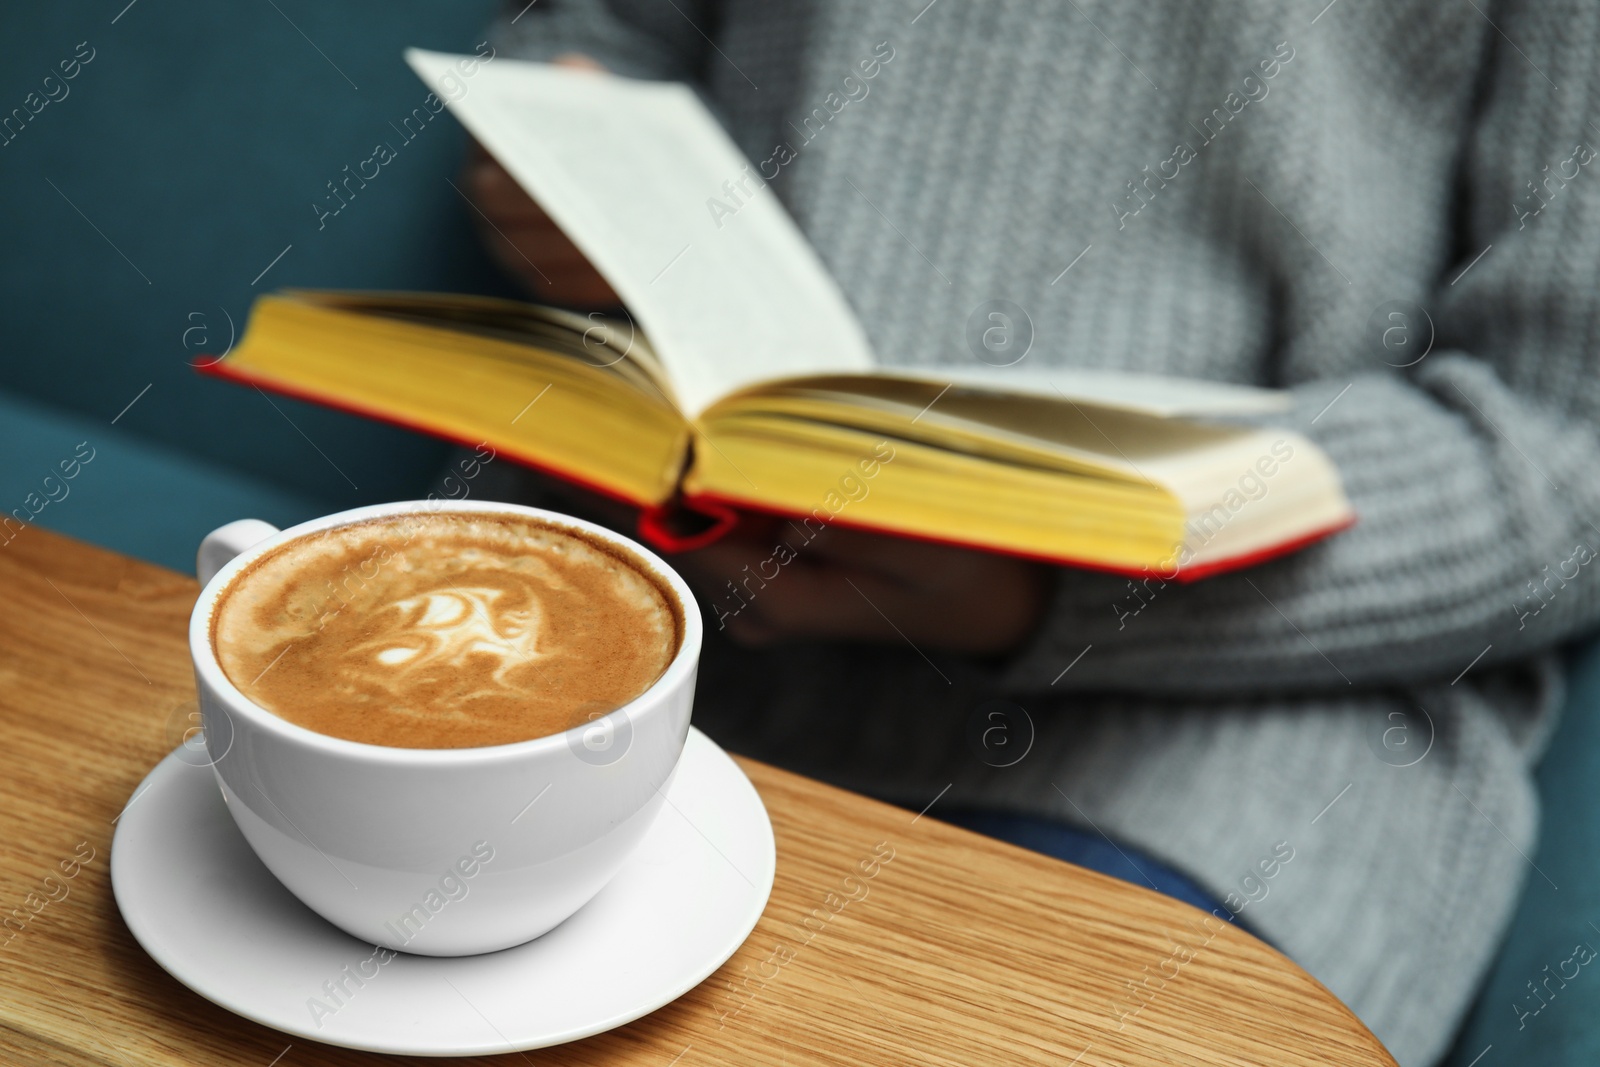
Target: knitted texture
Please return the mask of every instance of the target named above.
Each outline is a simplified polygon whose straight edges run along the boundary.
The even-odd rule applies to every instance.
[[[1287,559],[1187,586],[1059,570],[1047,619],[1025,649],[998,669],[897,648],[810,646],[754,654],[711,645],[696,720],[738,749],[921,808],[949,783],[944,802],[1047,814],[1135,844],[1192,874],[1348,1003],[1406,1067],[1435,1062],[1470,1001],[1531,867],[1538,806],[1528,777],[1561,698],[1553,649],[1600,619],[1600,533],[1596,281],[1600,274],[1600,170],[1595,160],[1600,6],[1580,0],[1372,4],[1238,0],[1046,3],[1041,0],[726,0],[544,0],[496,29],[508,54],[533,59],[582,50],[622,73],[694,82],[754,162],[791,150],[771,183],[834,274],[886,364],[968,364],[967,320],[985,300],[1012,300],[1032,321],[1030,364],[1113,368],[1286,387],[1295,405],[1283,423],[1319,442],[1340,469],[1360,524]],[[974,713],[997,696],[1025,708],[1036,734],[1026,757],[1005,768],[968,743]],[[1266,883],[1257,865],[1285,841],[1295,856]],[[1107,989],[1112,1017],[1138,1001]]]

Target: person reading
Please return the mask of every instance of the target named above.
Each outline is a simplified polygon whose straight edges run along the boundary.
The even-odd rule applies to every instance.
[[[843,529],[826,528],[775,571],[766,562],[792,532],[759,521],[675,562],[701,585],[710,614],[731,583],[745,590],[706,655],[695,719],[732,747],[1176,893],[1271,940],[1344,999],[1407,1067],[1441,1056],[1491,957],[1528,871],[1537,814],[1530,777],[1562,692],[1557,647],[1600,620],[1600,584],[1588,568],[1600,544],[1600,375],[1596,374],[1600,208],[1590,116],[1600,13],[1573,0],[1440,9],[1423,2],[1294,10],[1268,4],[1010,5],[555,0],[506,8],[492,39],[499,55],[694,85],[802,229],[884,359],[912,368],[972,362],[963,331],[974,308],[1001,297],[1027,309],[1033,364],[1142,371],[1286,388],[1293,406],[1278,419],[1331,456],[1359,519],[1354,527],[1272,562],[1193,582],[1108,574]],[[618,297],[563,232],[491,157],[475,154],[466,174],[488,248],[540,300],[583,310],[615,306]],[[1107,1008],[1137,1026],[1138,994]]]

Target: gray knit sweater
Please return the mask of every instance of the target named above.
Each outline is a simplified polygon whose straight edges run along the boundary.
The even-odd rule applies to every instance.
[[[1289,422],[1332,455],[1361,518],[1356,527],[1284,560],[1187,586],[1060,571],[1049,616],[1029,646],[999,671],[888,647],[803,647],[758,654],[711,647],[696,720],[731,747],[920,807],[953,782],[939,803],[1043,813],[1133,843],[1191,873],[1348,1003],[1407,1067],[1435,1061],[1469,1003],[1532,867],[1538,807],[1529,776],[1561,699],[1555,648],[1600,619],[1600,447],[1600,331],[1600,124],[1600,5],[1588,0],[1357,3],[1320,0],[983,0],[541,0],[510,22],[518,1],[497,27],[502,48],[527,59],[584,51],[620,73],[696,83],[754,162],[791,147],[774,186],[837,279],[888,362],[970,362],[965,320],[984,300],[1009,299],[1026,309],[1035,330],[1030,362],[1120,368],[1288,387],[1296,402]],[[975,708],[998,696],[1026,709],[1037,735],[1021,762],[994,768],[967,739]],[[1261,870],[1282,842],[1294,859]],[[1130,1006],[1108,989],[1108,1017]]]

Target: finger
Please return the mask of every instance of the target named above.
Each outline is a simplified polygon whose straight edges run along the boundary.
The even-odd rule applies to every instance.
[[[858,614],[863,600],[852,588],[865,588],[870,596],[901,596],[896,574],[878,571],[871,563],[879,557],[879,542],[887,542],[891,551],[895,540],[871,535],[857,535],[830,555],[805,549],[778,553],[773,538],[741,530],[706,548],[682,555],[673,561],[696,574],[713,594],[763,601],[760,613],[773,626],[811,633],[826,630],[829,613]],[[859,543],[871,543],[869,552],[856,552]],[[858,630],[852,623],[844,628]],[[821,536],[811,544],[821,544]]]
[[[529,290],[539,302],[579,311],[608,311],[617,307],[620,301],[608,286],[581,277],[558,274],[541,275],[524,271],[518,275]]]
[[[475,193],[470,195],[472,202],[482,214],[473,221],[481,227],[486,223],[502,231],[518,228],[542,231],[551,238],[558,236],[565,241],[565,236],[554,221],[539,208],[524,197],[507,195],[482,195]]]
[[[537,234],[526,230],[510,233],[484,228],[482,237],[490,253],[503,268],[527,282],[536,294],[562,304],[594,308],[613,307],[621,302],[615,292],[576,249],[569,246],[551,246]]]
[[[552,224],[542,224],[538,222],[504,222],[494,219],[493,232],[513,242],[526,242],[526,246],[549,256],[553,259],[572,259],[576,261],[584,261],[578,247],[566,239],[566,234]]]
[[[744,570],[757,568],[770,549],[757,548],[757,543],[730,534],[710,547],[673,555],[670,560],[697,588],[710,598],[727,594],[726,584],[743,575]]]
[[[996,565],[998,558],[991,554],[940,544],[843,528],[833,527],[825,530],[807,545],[807,552],[817,559],[870,571],[909,587],[920,588],[940,588],[980,581],[986,570]],[[1013,561],[1001,561],[999,566],[1010,567]]]
[[[470,199],[482,215],[473,220],[495,260],[543,300],[578,308],[614,308],[622,301],[572,241],[497,161],[475,142],[470,146],[465,181]],[[584,66],[588,69],[603,69],[585,57],[573,55],[565,65]]]
[[[483,153],[468,164],[469,177],[473,184],[489,192],[503,191],[512,191],[521,192],[521,188],[507,170],[493,157]]]
[[[605,72],[606,68],[598,61],[584,53],[570,52],[556,56],[552,61],[553,65],[561,66],[572,69],[587,70],[597,72]]]
[[[522,268],[535,268],[548,274],[559,271],[564,273],[590,269],[587,260],[574,250],[542,245],[537,236],[526,231],[513,232],[486,234],[486,238],[492,245],[496,240],[509,244],[514,255],[523,259]]]
[[[553,229],[555,225],[546,212],[509,176],[502,171],[496,174],[479,172],[467,175],[467,194],[479,208],[501,225],[511,222],[545,225]]]
[[[464,167],[464,176],[469,189],[476,197],[525,205],[525,210],[531,210],[542,215],[543,211],[515,179],[495,158],[479,150],[471,156]]]
[[[746,607],[755,609],[753,620],[776,639],[815,639],[887,642],[900,639],[900,626],[908,625],[912,607],[896,586],[869,572],[828,565],[790,566],[764,588],[756,588]]]
[[[893,570],[909,570],[908,561],[926,562],[923,544],[910,540],[830,525],[805,546],[808,552],[819,558],[863,566]]]
[[[479,220],[480,236],[501,266],[519,276],[532,281],[535,292],[552,298],[558,303],[595,307],[614,307],[620,303],[619,297],[583,254],[558,227],[542,218],[528,222],[500,225],[492,216],[486,220]]]
[[[768,643],[779,640],[812,639],[889,640],[895,632],[869,600],[887,602],[893,611],[903,608],[904,594],[880,575],[835,564],[790,559],[786,564],[777,563],[770,546],[758,542],[724,542],[674,560],[703,597],[714,618],[736,638],[749,643]]]

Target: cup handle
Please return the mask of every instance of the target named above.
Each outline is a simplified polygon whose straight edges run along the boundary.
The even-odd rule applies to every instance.
[[[196,567],[197,575],[202,586],[208,584],[218,571],[235,557],[250,547],[280,532],[277,527],[258,519],[240,519],[218,528],[206,536],[201,543],[196,556]]]

